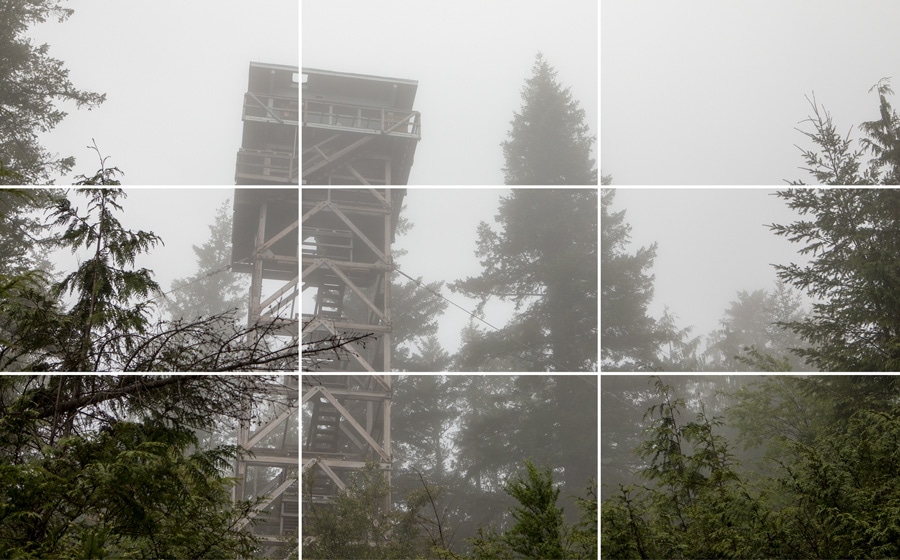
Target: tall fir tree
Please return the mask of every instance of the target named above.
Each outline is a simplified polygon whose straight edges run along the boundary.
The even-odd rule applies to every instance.
[[[860,128],[867,137],[860,139],[861,148],[855,149],[849,133],[844,136],[839,135],[830,113],[818,105],[814,96],[810,103],[813,113],[805,122],[811,122],[816,132],[799,131],[810,139],[819,149],[800,149],[807,167],[800,168],[812,174],[819,184],[832,185],[900,185],[900,119],[886,97],[893,94],[888,78],[883,78],[868,91],[876,91],[879,97],[879,118],[861,123]],[[867,151],[872,157],[866,162],[862,161]],[[804,185],[803,181],[790,181],[791,185]]]
[[[654,363],[657,349],[663,338],[656,321],[647,314],[647,308],[653,296],[653,286],[654,276],[649,272],[656,254],[656,244],[638,249],[633,255],[626,251],[629,243],[631,226],[625,222],[625,211],[609,212],[615,196],[615,189],[603,189],[601,197],[601,264],[601,354],[604,369],[634,369]]]
[[[527,80],[522,92],[523,105],[521,111],[514,114],[507,140],[501,143],[505,159],[505,185],[597,185],[598,173],[591,151],[596,138],[590,135],[590,127],[584,122],[585,112],[572,97],[569,88],[563,88],[556,80],[556,72],[539,52],[536,57],[532,77]]]
[[[452,283],[451,289],[480,299],[479,312],[491,297],[515,301],[517,310],[526,306],[500,333],[486,333],[482,336],[491,343],[486,346],[477,340],[481,333],[468,337],[469,347],[463,354],[472,354],[465,365],[482,368],[494,357],[512,371],[596,371],[597,306],[596,302],[597,254],[597,220],[596,191],[585,189],[513,189],[512,194],[501,199],[498,218],[502,229],[498,234],[484,221],[478,227],[478,255],[484,270],[480,275]]]
[[[791,209],[811,218],[784,225],[771,225],[773,232],[803,246],[798,253],[812,255],[808,264],[776,265],[781,280],[805,291],[814,301],[811,315],[801,321],[787,321],[781,324],[799,334],[811,346],[795,351],[809,364],[822,371],[900,371],[900,216],[900,191],[893,189],[863,189],[830,188],[826,189],[788,189],[777,193]]]

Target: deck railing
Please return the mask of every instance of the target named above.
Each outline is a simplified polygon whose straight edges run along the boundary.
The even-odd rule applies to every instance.
[[[419,138],[421,133],[421,119],[419,111],[412,111],[327,102],[325,101],[303,100],[303,123],[343,129],[356,129],[370,131],[377,131],[387,134],[396,134]]]
[[[298,126],[298,101],[296,97],[291,98],[267,95],[261,93],[249,92],[245,94],[243,108],[243,120],[284,124]]]
[[[299,159],[295,153],[278,152],[266,150],[253,150],[241,148],[237,156],[236,177],[244,179],[256,179],[289,184],[298,184],[299,176]]]

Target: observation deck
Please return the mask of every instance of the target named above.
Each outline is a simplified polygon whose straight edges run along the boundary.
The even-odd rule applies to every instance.
[[[421,116],[413,107],[418,81],[304,68],[303,73],[302,119],[303,127],[303,184],[316,185],[403,185],[407,184],[417,144],[421,137]]]
[[[251,62],[249,70],[248,90],[244,97],[242,112],[243,129],[242,144],[237,155],[235,181],[237,185],[298,185],[299,122],[298,91],[299,76],[298,67]]]

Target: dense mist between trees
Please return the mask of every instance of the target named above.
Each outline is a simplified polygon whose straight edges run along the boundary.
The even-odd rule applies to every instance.
[[[896,522],[900,508],[900,462],[896,453],[900,436],[900,377],[888,375],[834,376],[661,375],[657,376],[608,375],[601,378],[601,440],[602,556],[612,558],[778,558],[896,557],[900,552]]]
[[[900,195],[898,188],[832,188],[742,189],[641,191],[604,189],[601,198],[601,367],[603,371],[661,372],[777,372],[800,371],[845,372],[888,372],[900,370],[900,275],[898,270]],[[627,205],[616,204],[621,193]]]
[[[480,376],[401,375],[392,377],[391,421],[392,463],[389,482],[375,467],[339,473],[348,488],[328,500],[313,498],[315,480],[325,475],[307,462],[316,455],[307,438],[303,441],[304,520],[303,525],[304,558],[378,557],[383,558],[595,558],[597,542],[596,507],[597,439],[597,376],[538,376],[534,375]],[[302,375],[303,394],[337,386],[338,378],[359,376]],[[358,448],[342,428],[341,437],[326,457],[354,457]],[[364,426],[367,420],[364,404],[345,399],[347,410]],[[309,399],[303,409],[303,434],[310,439],[313,410]],[[391,508],[383,505],[390,488]],[[341,425],[349,429],[350,424],[342,418]]]

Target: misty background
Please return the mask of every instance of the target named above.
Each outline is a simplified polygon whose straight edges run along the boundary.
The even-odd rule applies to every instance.
[[[598,128],[598,2],[591,0],[563,0],[550,4],[535,0],[459,0],[452,2],[423,2],[415,0],[304,0],[302,13],[303,67],[415,80],[419,82],[413,109],[422,113],[422,139],[417,148],[408,184],[440,185],[503,184],[503,155],[500,143],[506,139],[513,113],[521,110],[521,90],[531,73],[537,51],[542,52],[546,61],[558,71],[557,80],[579,102],[594,135]]]
[[[800,246],[774,234],[766,225],[791,223],[801,217],[773,195],[777,189],[648,189],[617,189],[610,212],[625,210],[625,222],[632,226],[629,254],[658,242],[657,254],[649,273],[655,276],[653,298],[647,313],[654,317],[661,317],[666,307],[676,316],[678,327],[695,326],[692,335],[704,335],[720,327],[719,321],[738,291],[772,290],[777,279],[773,264],[806,263],[808,259],[796,252]]]
[[[100,165],[96,152],[86,147],[95,139],[109,167],[118,166],[125,174],[122,183],[144,185],[212,185],[233,184],[237,150],[241,144],[241,110],[251,61],[299,66],[299,3],[293,0],[210,0],[135,2],[108,0],[83,0],[63,4],[76,12],[62,24],[52,18],[28,32],[35,44],[50,44],[49,55],[62,60],[75,87],[107,94],[107,101],[94,110],[76,109],[74,104],[58,103],[69,114],[55,129],[40,138],[50,154],[75,155],[76,164],[71,175],[55,182],[72,183],[76,175],[93,175]]]
[[[408,189],[400,216],[412,224],[412,229],[404,235],[398,235],[391,249],[396,253],[404,250],[408,252],[396,260],[397,267],[414,278],[421,277],[423,283],[442,281],[449,282],[480,274],[482,268],[475,254],[478,224],[483,220],[498,230],[494,217],[497,213],[501,197],[509,195],[511,189],[462,188],[458,189],[420,187]],[[439,320],[438,338],[443,348],[451,355],[460,348],[462,330],[471,319],[468,313],[449,305]],[[501,328],[513,317],[515,303],[497,301],[494,297],[485,308],[485,320]],[[475,310],[478,300],[450,291],[446,286],[440,291],[445,297],[470,311]],[[305,290],[302,301],[303,313],[311,313],[315,306],[315,290]],[[394,281],[405,283],[410,281],[395,271]],[[479,327],[486,328],[483,323],[476,321]]]
[[[821,2],[770,0],[750,2],[720,2],[705,0],[604,0],[602,6],[601,49],[603,111],[601,139],[601,170],[617,184],[660,185],[773,185],[788,180],[812,181],[794,144],[810,148],[813,142],[795,129],[813,131],[811,123],[800,123],[812,113],[806,96],[812,97],[832,115],[838,134],[859,138],[858,124],[879,118],[878,95],[868,90],[883,77],[894,77],[893,86],[900,84],[896,54],[900,48],[900,37],[895,30],[900,4],[887,0]]]
[[[390,475],[391,495],[396,511],[414,514],[421,506],[414,499],[428,483],[434,491],[434,514],[428,501],[415,523],[438,516],[443,524],[443,544],[457,554],[471,554],[473,546],[468,540],[490,525],[498,531],[508,530],[515,521],[507,510],[518,503],[504,491],[504,483],[524,474],[527,459],[541,471],[549,470],[554,488],[560,491],[556,504],[568,524],[578,522],[581,511],[573,497],[584,497],[591,482],[596,492],[597,469],[598,381],[597,375],[392,375],[390,432],[393,460]],[[304,462],[319,456],[315,438],[316,401],[322,394],[303,403],[303,434],[312,434],[302,449]],[[318,543],[328,540],[336,547],[347,546],[348,534],[354,534],[359,524],[350,526],[346,514],[330,521],[328,534],[318,533]],[[305,394],[317,386],[356,390],[358,376],[301,376]],[[361,496],[351,491],[351,499],[363,500],[347,508],[361,516],[368,515],[376,496],[362,472],[348,487],[368,490]],[[356,457],[360,449],[339,429],[330,449],[322,455]],[[303,538],[312,537],[322,526],[314,507],[304,511]],[[394,524],[392,534],[375,540],[379,545],[396,544],[397,535],[418,545],[419,531],[401,532]],[[366,407],[351,395],[342,401],[356,420],[366,417]],[[436,542],[426,540],[426,550],[382,556],[402,558],[433,556]],[[305,482],[319,475],[311,469],[302,476]],[[385,531],[383,523],[375,523],[365,526]],[[358,553],[332,554],[339,557],[361,557]],[[348,473],[335,468],[339,476],[348,477]],[[313,550],[316,540],[306,541]]]
[[[394,357],[391,366],[400,371],[551,371],[597,371],[596,305],[597,267],[597,191],[593,189],[557,189],[421,188],[404,189],[403,204],[391,249],[394,256],[394,269],[391,274]],[[302,297],[303,313],[311,315],[315,310],[320,285],[310,282]],[[308,257],[322,243],[311,229],[303,245]],[[316,195],[304,189],[306,208],[311,208]],[[317,352],[312,346],[306,350],[313,356]]]
[[[696,413],[703,412],[710,419],[726,415],[728,407],[736,403],[728,394],[763,380],[765,376],[751,375],[661,375],[657,376],[616,374],[601,376],[601,411],[600,415],[601,433],[601,498],[605,500],[617,493],[619,484],[642,484],[645,479],[639,475],[640,468],[648,466],[648,461],[640,456],[637,450],[641,442],[650,439],[644,430],[650,427],[653,419],[643,417],[650,407],[660,402],[661,398],[655,387],[656,381],[671,388],[672,400],[681,399],[685,402],[680,414],[675,416],[678,422],[687,423],[694,420]],[[739,458],[747,462],[760,459],[758,450],[745,451],[738,443],[739,431],[733,427],[729,428],[720,426],[714,431],[719,435],[728,435],[731,452],[739,452]]]
[[[892,375],[662,375],[656,376],[606,375],[601,378],[601,546],[607,558],[641,557],[651,558],[850,558],[869,555],[894,559],[900,552],[893,532],[898,491],[896,440],[900,436],[899,377]]]

